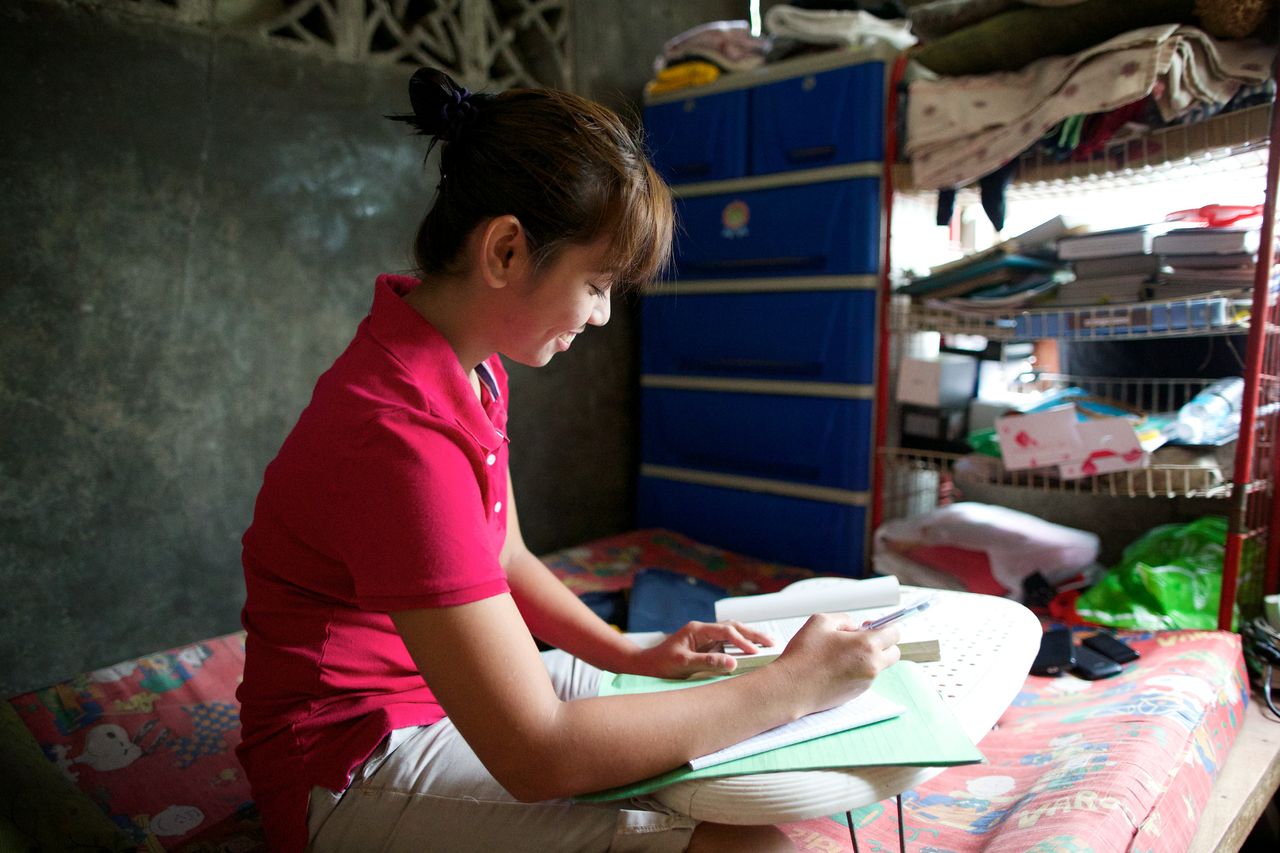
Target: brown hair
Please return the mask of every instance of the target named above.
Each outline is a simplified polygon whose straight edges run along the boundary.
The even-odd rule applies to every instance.
[[[464,240],[476,225],[497,215],[514,215],[524,227],[536,267],[546,266],[569,244],[586,244],[606,235],[611,239],[607,264],[617,287],[642,286],[665,273],[671,254],[673,219],[671,192],[646,159],[641,141],[611,109],[576,95],[551,89],[513,89],[497,95],[473,95],[437,69],[422,68],[409,83],[414,115],[398,116],[441,145],[440,180],[432,206],[419,227],[415,243],[416,259],[422,274],[454,272]]]

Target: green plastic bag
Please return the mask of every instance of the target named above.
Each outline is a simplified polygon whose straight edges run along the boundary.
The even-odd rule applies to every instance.
[[[995,428],[987,428],[970,432],[967,436],[967,443],[974,452],[984,455],[1001,458],[1001,452],[996,433]]]
[[[1083,593],[1076,602],[1076,611],[1085,620],[1113,627],[1142,630],[1183,629],[1216,629],[1228,520],[1222,516],[1205,516],[1190,523],[1161,525],[1147,532],[1125,549],[1120,563],[1105,572],[1097,583]],[[1233,612],[1233,628],[1238,618]]]

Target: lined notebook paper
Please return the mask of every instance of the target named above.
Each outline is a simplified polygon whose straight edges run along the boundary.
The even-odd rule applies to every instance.
[[[962,730],[957,720],[912,662],[903,661],[878,674],[873,687],[881,697],[904,708],[899,717],[698,769],[685,765],[650,779],[577,798],[586,801],[601,801],[640,795],[680,781],[769,772],[873,766],[948,766],[981,762],[983,757]],[[695,688],[708,682],[675,681],[606,673],[602,676],[599,693],[603,695]]]
[[[760,734],[734,745],[692,760],[689,765],[696,770],[775,749],[886,720],[901,714],[903,707],[885,699],[872,690],[868,690],[855,699],[834,708],[811,714]]]

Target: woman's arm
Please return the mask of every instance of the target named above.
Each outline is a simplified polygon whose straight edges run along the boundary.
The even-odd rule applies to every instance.
[[[756,671],[708,685],[658,694],[600,697],[565,702],[558,699],[529,632],[512,597],[504,594],[463,605],[392,613],[393,619],[428,684],[469,745],[497,780],[517,799],[536,801],[599,790],[645,778],[809,713],[837,705],[861,693],[879,671],[897,660],[897,630],[861,631],[847,617],[813,616],[777,661]]]
[[[610,671],[678,678],[697,672],[730,672],[737,662],[719,650],[723,642],[731,642],[750,654],[756,651],[755,643],[769,644],[768,637],[737,623],[691,623],[657,649],[642,649],[605,623],[566,587],[525,545],[520,528],[513,487],[508,472],[507,533],[500,559],[507,575],[513,598],[532,635],[599,668]]]

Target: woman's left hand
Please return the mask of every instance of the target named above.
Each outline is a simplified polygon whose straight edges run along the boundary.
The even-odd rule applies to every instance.
[[[725,644],[732,644],[748,655],[760,651],[759,646],[772,647],[773,641],[769,635],[736,621],[708,623],[693,621],[665,638],[659,645],[637,652],[635,673],[669,679],[682,679],[697,673],[716,675],[732,673],[737,666],[735,657],[723,651]]]

